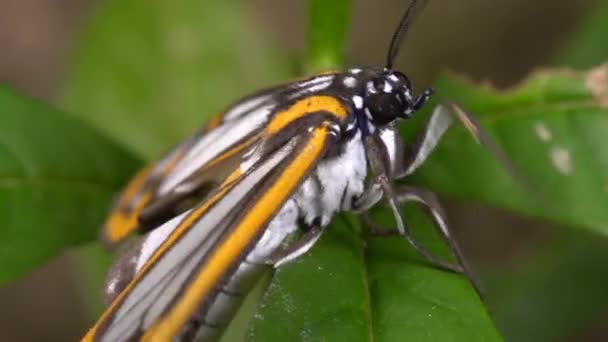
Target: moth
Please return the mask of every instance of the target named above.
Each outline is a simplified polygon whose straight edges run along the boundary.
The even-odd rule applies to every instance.
[[[317,241],[335,214],[344,211],[363,213],[381,201],[386,201],[394,216],[398,233],[433,265],[472,278],[456,242],[451,237],[440,203],[431,192],[410,186],[396,186],[395,182],[411,174],[425,161],[447,129],[455,122],[461,122],[476,141],[496,151],[473,117],[453,103],[436,106],[420,133],[410,142],[403,142],[396,127],[398,122],[411,118],[426,104],[433,91],[428,88],[415,95],[408,76],[394,69],[393,64],[402,41],[413,19],[427,1],[414,0],[407,9],[391,39],[385,66],[356,68],[314,76],[260,91],[235,103],[157,161],[137,174],[118,197],[101,232],[102,241],[109,246],[117,245],[135,231],[146,234],[126,249],[110,272],[106,286],[107,309],[84,337],[83,341],[168,340],[217,340],[261,272],[269,266],[277,268],[305,254]],[[436,227],[448,243],[458,262],[453,264],[433,256],[411,234],[398,208],[406,202],[415,202],[427,208]]]

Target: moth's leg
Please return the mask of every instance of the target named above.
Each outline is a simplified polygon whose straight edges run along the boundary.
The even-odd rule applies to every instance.
[[[405,224],[398,207],[398,193],[395,193],[387,178],[381,176],[378,180],[384,192],[387,201],[395,219],[398,233],[406,239],[415,250],[429,262],[436,267],[442,269],[458,273],[464,273],[464,268],[459,264],[454,264],[443,260],[432,255],[413,235],[409,227]]]
[[[522,175],[518,173],[514,166],[502,151],[490,138],[480,125],[473,115],[467,112],[461,107],[455,103],[447,102],[437,106],[421,132],[414,138],[413,142],[402,147],[403,153],[403,162],[399,165],[395,165],[394,178],[399,179],[411,174],[424,163],[448,128],[453,124],[455,119],[463,126],[474,140],[488,151],[502,166],[517,183],[529,192],[532,192],[528,182]]]
[[[475,278],[472,271],[463,254],[456,239],[451,234],[447,222],[445,213],[437,197],[433,192],[426,190],[410,186],[402,186],[397,191],[397,199],[400,203],[415,202],[424,209],[433,220],[434,226],[448,245],[457,262],[463,270],[463,274],[467,277],[475,289],[482,300],[484,297],[482,290]]]
[[[390,228],[384,227],[380,225],[375,223],[369,216],[368,212],[362,212],[359,216],[367,230],[367,234],[374,236],[384,236],[401,235],[397,230]]]
[[[354,202],[354,209],[360,211],[375,203],[384,196],[393,214],[397,228],[398,233],[405,238],[416,251],[435,267],[458,273],[465,273],[469,278],[470,274],[462,262],[456,264],[448,262],[434,256],[419,242],[414,237],[410,229],[406,224],[399,210],[398,203],[412,201],[413,197],[421,200],[417,201],[427,207],[434,209],[432,217],[435,223],[442,231],[442,236],[449,236],[442,211],[437,201],[433,201],[427,196],[408,196],[408,192],[395,192],[391,183],[391,164],[391,159],[387,158],[388,152],[380,136],[371,134],[366,140],[366,152],[368,161],[374,177],[371,185],[361,198]],[[433,114],[425,132],[432,133],[430,139],[426,139],[415,152],[414,161],[408,164],[413,165],[418,162],[422,163],[428,154],[437,143],[432,139],[438,139],[449,126],[450,122],[441,111]],[[459,254],[459,250],[456,245],[455,249]],[[375,231],[383,231],[376,227]],[[451,249],[454,244],[450,242]],[[422,160],[419,159],[422,154]]]
[[[417,111],[421,109],[428,101],[430,97],[434,92],[432,88],[427,88],[422,91],[414,101],[413,106],[414,111]]]
[[[401,160],[394,167],[394,171],[393,178],[398,179],[402,178],[414,172],[417,168],[423,164],[434,149],[442,136],[453,123],[454,119],[448,108],[443,105],[438,105],[434,110],[420,133],[416,136],[412,142],[400,147],[398,150],[403,150]]]
[[[429,216],[432,220],[434,226],[442,237],[447,243],[452,253],[457,261],[456,265],[439,260],[441,263],[437,265],[437,259],[433,257],[429,258],[430,253],[425,250],[421,252],[421,245],[417,242],[418,248],[413,244],[417,251],[431,263],[440,268],[461,273],[466,276],[473,286],[480,297],[484,298],[483,293],[462,253],[458,243],[450,233],[444,211],[439,202],[435,194],[426,190],[410,186],[401,186],[393,191],[393,195],[396,203],[399,204],[415,203],[421,207]],[[404,235],[409,242],[416,241],[407,229],[405,235],[393,229],[388,229],[380,226],[370,220],[369,217],[364,217],[365,223],[372,229],[370,233],[382,235],[396,234]],[[444,268],[445,264],[449,264],[450,268]]]
[[[383,193],[381,186],[375,181],[360,197],[353,201],[352,210],[356,212],[364,213],[382,199]]]
[[[324,228],[318,223],[313,223],[305,233],[297,240],[291,244],[288,248],[280,250],[276,253],[266,262],[276,268],[280,267],[298,258],[310,250],[310,249],[322,235]]]
[[[436,267],[459,273],[463,271],[459,266],[444,261],[435,257],[416,240],[414,238],[399,211],[395,194],[391,185],[389,176],[390,172],[389,158],[386,157],[388,153],[382,142],[377,135],[371,135],[366,140],[366,148],[367,158],[373,173],[375,175],[371,184],[367,191],[354,204],[354,211],[361,211],[372,205],[384,196],[393,214],[399,234],[403,236],[416,250],[420,254]]]
[[[462,126],[466,129],[476,142],[482,146],[500,163],[503,168],[518,185],[522,187],[527,191],[533,193],[535,192],[526,178],[521,174],[517,170],[509,159],[499,147],[494,142],[482,128],[474,116],[455,103],[449,102],[444,105],[453,113]]]

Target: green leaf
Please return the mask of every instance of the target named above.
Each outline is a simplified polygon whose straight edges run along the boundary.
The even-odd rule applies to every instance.
[[[261,25],[254,26],[253,17],[245,15],[246,5],[229,1],[181,0],[174,1],[110,0],[99,3],[80,39],[66,80],[65,101],[68,108],[141,155],[150,158],[156,157],[169,146],[198,128],[209,118],[240,97],[278,80],[284,81],[286,77],[285,52],[277,51],[269,42],[269,34],[260,30]]]
[[[554,222],[580,227],[608,234],[608,155],[603,147],[608,129],[608,67],[602,66],[587,72],[563,71],[558,70],[538,72],[514,89],[503,91],[481,88],[443,78],[436,83],[438,91],[444,97],[457,100],[468,110],[476,114],[481,120],[482,126],[500,146],[518,170],[530,182],[531,192],[522,192],[500,165],[461,129],[449,132],[425,165],[421,167],[410,181],[429,188],[440,194],[461,200],[476,201],[508,209],[528,216],[547,219]]]
[[[4,222],[0,229],[0,285],[7,282],[39,265],[66,248],[94,239],[113,194],[138,163],[133,157],[94,130],[72,118],[47,106],[19,96],[4,88],[0,88],[0,210]]]
[[[308,1],[309,20],[307,39],[308,44],[306,61],[307,65],[306,69],[308,73],[317,72],[323,72],[329,70],[333,70],[342,66],[344,61],[345,43],[346,33],[350,23],[352,2],[351,0],[336,0],[332,1],[314,0]]]
[[[441,341],[450,340],[501,341],[500,337],[475,292],[466,279],[458,275],[436,269],[429,265],[411,249],[403,238],[395,237],[375,238],[365,241],[356,232],[360,229],[356,219],[340,215],[334,219],[322,238],[307,255],[280,269],[275,276],[253,320],[248,337],[250,341],[284,340],[371,341]],[[408,220],[419,238],[436,255],[448,257],[449,253],[428,224],[415,212],[407,212]],[[390,225],[390,212],[375,210],[375,221]]]

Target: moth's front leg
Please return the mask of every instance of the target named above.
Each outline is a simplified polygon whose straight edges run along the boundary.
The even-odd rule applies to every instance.
[[[462,253],[460,248],[457,242],[450,232],[445,213],[438,200],[435,194],[427,190],[418,188],[411,186],[401,186],[392,190],[392,195],[399,206],[410,203],[418,204],[427,214],[440,235],[447,243],[452,253],[456,259],[456,264],[450,263],[435,257],[421,244],[414,238],[409,229],[405,228],[405,234],[398,229],[383,227],[374,222],[364,213],[361,218],[368,228],[370,234],[383,236],[390,235],[399,235],[404,236],[417,251],[420,254],[430,263],[438,268],[464,274],[471,283],[482,300],[483,298],[483,293]]]

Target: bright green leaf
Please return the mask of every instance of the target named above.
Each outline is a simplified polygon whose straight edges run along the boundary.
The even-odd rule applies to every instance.
[[[138,163],[133,157],[94,130],[72,118],[47,106],[19,96],[4,88],[0,88],[0,179],[0,212],[3,218],[3,223],[0,229],[0,285],[34,268],[66,248],[94,239],[113,194],[121,184],[134,170]]]

